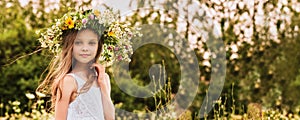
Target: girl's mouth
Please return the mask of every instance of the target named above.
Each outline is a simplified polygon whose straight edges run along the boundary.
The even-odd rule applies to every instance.
[[[90,56],[90,54],[81,54],[79,55],[85,58]]]

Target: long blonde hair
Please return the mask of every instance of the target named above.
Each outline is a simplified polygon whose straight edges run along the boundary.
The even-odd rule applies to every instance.
[[[58,91],[60,95],[59,99],[61,99],[62,91],[60,87],[59,88],[60,83],[68,73],[70,73],[72,69],[72,57],[73,45],[76,38],[78,32],[89,29],[93,31],[94,33],[98,35],[98,48],[97,53],[95,59],[96,61],[100,57],[101,49],[102,51],[103,42],[102,37],[104,36],[99,35],[95,30],[88,28],[79,31],[74,29],[68,30],[63,31],[62,40],[62,49],[60,54],[52,59],[49,65],[45,71],[45,72],[48,71],[48,73],[45,78],[42,82],[38,87],[37,90],[38,92],[47,93],[51,93],[51,104],[52,102],[50,109],[54,108],[57,95]],[[84,84],[85,88],[90,88],[91,84],[87,83],[88,84]]]

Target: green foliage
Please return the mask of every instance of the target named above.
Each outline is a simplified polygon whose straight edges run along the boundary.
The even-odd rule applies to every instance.
[[[0,50],[0,54],[1,58],[0,63],[1,66],[0,71],[1,77],[0,79],[1,81],[0,85],[1,101],[3,101],[4,105],[8,104],[8,101],[13,100],[18,100],[22,102],[28,102],[24,95],[24,92],[33,91],[36,87],[38,83],[40,72],[45,68],[45,64],[43,64],[44,59],[41,55],[36,54],[32,56],[27,55],[36,49],[37,42],[32,40],[36,38],[34,36],[34,31],[27,27],[28,25],[24,16],[21,11],[22,9],[18,2],[14,2],[12,6],[8,8],[2,6],[0,9],[2,9],[5,19],[1,19],[3,25],[5,25],[1,29],[0,46],[1,44]],[[20,106],[22,112],[25,106]],[[25,9],[23,12],[27,12]],[[22,57],[24,59],[18,59]]]

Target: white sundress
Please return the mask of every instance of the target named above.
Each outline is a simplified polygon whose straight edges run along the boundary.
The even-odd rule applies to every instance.
[[[100,89],[101,88],[92,86],[88,91],[84,93],[80,93],[76,98],[76,99],[69,104],[68,111],[67,120],[105,120],[104,117],[102,102],[100,90]],[[71,73],[67,75],[70,75],[76,80],[78,88],[77,89],[78,93],[83,85],[85,84],[85,81],[81,78],[72,73]]]

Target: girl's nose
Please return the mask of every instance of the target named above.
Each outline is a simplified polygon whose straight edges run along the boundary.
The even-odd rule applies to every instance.
[[[88,51],[88,47],[87,46],[83,46],[82,49],[82,51]]]

